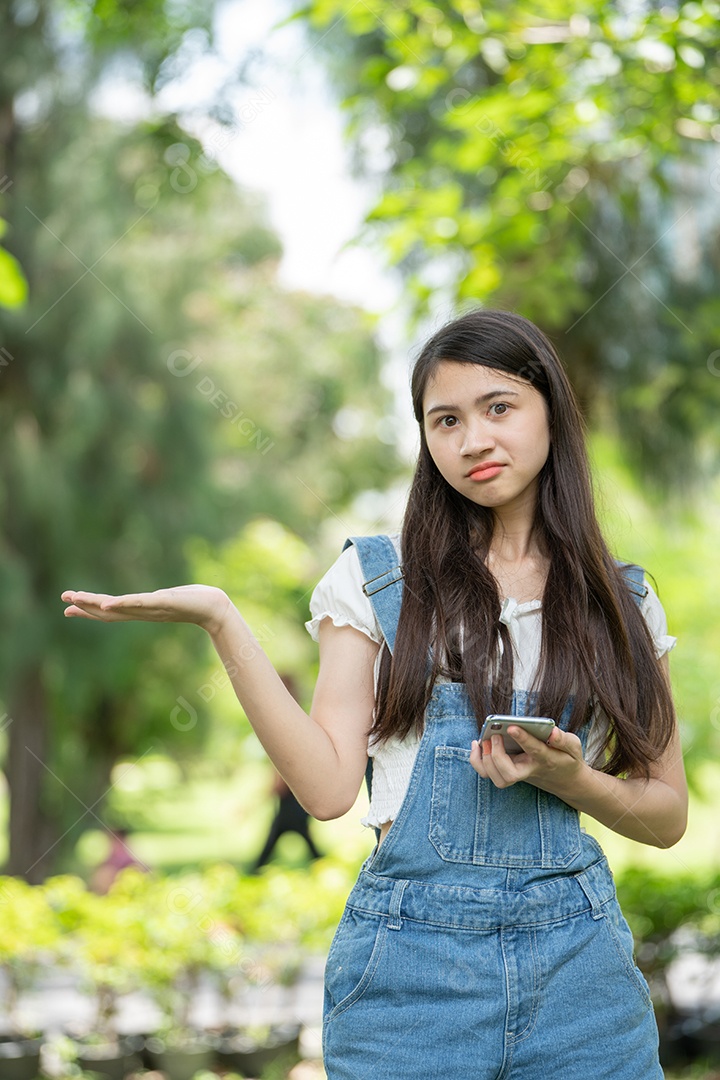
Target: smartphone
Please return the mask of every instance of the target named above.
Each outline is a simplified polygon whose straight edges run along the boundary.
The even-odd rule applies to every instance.
[[[487,716],[480,734],[480,740],[489,740],[491,736],[495,734],[502,735],[505,749],[508,754],[518,754],[523,752],[522,747],[511,737],[507,733],[507,727],[515,725],[542,741],[547,742],[555,725],[554,720],[546,717],[523,717],[491,714]]]

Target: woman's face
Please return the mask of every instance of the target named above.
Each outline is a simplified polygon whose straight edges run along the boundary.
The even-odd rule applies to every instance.
[[[428,383],[423,401],[423,424],[429,451],[441,475],[458,492],[479,505],[499,510],[524,509],[533,514],[536,505],[539,474],[548,457],[550,442],[547,406],[544,398],[530,383],[501,371],[479,365],[448,360],[440,362]]]

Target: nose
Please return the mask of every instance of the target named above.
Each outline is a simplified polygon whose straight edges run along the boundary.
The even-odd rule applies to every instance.
[[[457,450],[462,456],[471,457],[476,457],[493,448],[495,444],[493,432],[481,419],[475,419],[467,422],[458,433],[458,441]]]

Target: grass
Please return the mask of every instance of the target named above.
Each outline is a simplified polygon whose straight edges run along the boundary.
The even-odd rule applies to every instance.
[[[132,847],[141,859],[157,870],[171,872],[219,861],[228,861],[242,869],[248,869],[261,848],[274,812],[275,800],[269,793],[272,773],[264,759],[249,760],[229,776],[191,775],[183,780],[175,764],[165,759],[152,759],[133,769],[124,785],[122,779],[115,785],[115,807],[133,826]],[[588,818],[582,824],[601,842],[615,871],[630,865],[643,866],[669,874],[698,870],[720,861],[720,834],[716,828],[720,782],[720,766],[711,763],[696,772],[696,791],[691,794],[690,823],[685,837],[674,847],[666,851],[629,841]],[[374,833],[359,824],[368,804],[364,789],[349,813],[332,822],[311,821],[311,832],[320,850],[359,865],[374,846]],[[76,850],[77,869],[85,875],[104,855],[107,839],[99,829],[85,833]],[[281,840],[276,851],[276,862],[293,868],[306,862],[306,847],[300,838],[289,834]]]
[[[183,779],[173,762],[158,758],[142,763],[128,772],[126,783],[122,781],[123,766],[118,767],[120,779],[115,788],[111,813],[119,813],[132,827],[132,849],[141,860],[157,871],[174,872],[226,860],[242,870],[249,869],[262,847],[275,810],[275,799],[270,793],[273,772],[265,760],[249,760],[229,776],[207,776],[205,764],[201,774]],[[344,817],[330,822],[311,821],[310,830],[318,847],[323,853],[337,855],[359,866],[374,845],[374,834],[358,823],[368,804],[363,791],[359,796],[355,807]],[[75,853],[76,869],[85,877],[103,857],[107,849],[107,839],[100,829],[88,831],[81,839]],[[288,867],[302,866],[307,860],[307,849],[300,837],[290,834],[280,839],[273,861]]]
[[[699,1062],[678,1071],[673,1070],[665,1072],[665,1080],[720,1080],[720,1069],[716,1066],[712,1066],[706,1063]]]

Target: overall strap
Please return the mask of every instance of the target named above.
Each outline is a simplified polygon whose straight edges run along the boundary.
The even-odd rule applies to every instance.
[[[367,537],[353,537],[346,540],[343,550],[353,544],[356,548],[364,580],[363,591],[370,601],[384,638],[391,652],[394,646],[402,598],[403,574],[394,545],[387,535],[379,535]],[[372,800],[373,759],[369,756],[365,776],[368,797]],[[375,833],[379,842],[380,830],[376,828]]]
[[[616,564],[621,571],[629,590],[638,606],[640,606],[648,593],[648,588],[644,581],[645,575],[644,569],[639,565],[616,560]]]
[[[398,560],[396,549],[388,536],[380,535],[367,537],[352,537],[345,542],[344,549],[353,544],[356,548],[364,580],[363,591],[370,601],[384,638],[391,652],[394,647],[402,597],[403,583],[403,572]]]

